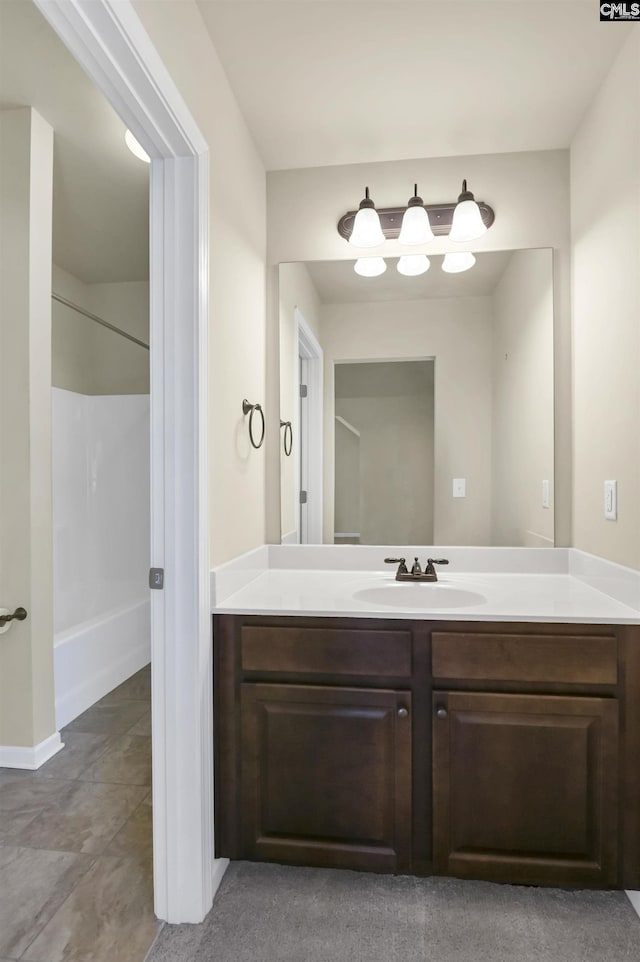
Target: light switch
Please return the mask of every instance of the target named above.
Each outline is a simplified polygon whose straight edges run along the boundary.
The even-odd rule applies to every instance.
[[[550,508],[550,489],[549,480],[542,480],[542,508]]]
[[[452,492],[453,498],[466,498],[466,479],[462,478],[458,478],[453,480],[453,488]]]
[[[617,480],[609,480],[604,482],[604,515],[606,520],[617,520]]]

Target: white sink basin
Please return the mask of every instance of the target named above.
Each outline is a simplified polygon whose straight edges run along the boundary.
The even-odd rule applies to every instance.
[[[487,599],[484,595],[474,591],[440,583],[395,583],[357,590],[353,595],[354,600],[375,605],[381,605],[396,608],[403,608],[407,610],[432,608],[437,609],[455,608],[480,605],[486,603]]]

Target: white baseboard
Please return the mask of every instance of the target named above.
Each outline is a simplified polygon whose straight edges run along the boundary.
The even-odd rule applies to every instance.
[[[214,899],[224,875],[230,863],[229,858],[216,858],[213,863],[212,878],[212,895]]]
[[[632,906],[640,918],[640,891],[627,890],[625,894],[626,894],[630,901]]]
[[[55,733],[37,745],[32,747],[8,746],[0,746],[0,768],[5,768],[35,770],[39,768],[64,747],[59,732]]]

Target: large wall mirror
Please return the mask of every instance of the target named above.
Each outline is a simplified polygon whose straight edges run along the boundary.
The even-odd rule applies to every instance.
[[[291,423],[291,454],[280,444],[282,542],[423,545],[554,546],[553,474],[553,286],[551,249],[478,253],[473,268],[453,275],[442,270],[442,256],[432,256],[429,271],[413,278],[398,273],[395,258],[386,258],[387,270],[376,278],[357,275],[352,261],[285,263],[279,267],[281,440]]]

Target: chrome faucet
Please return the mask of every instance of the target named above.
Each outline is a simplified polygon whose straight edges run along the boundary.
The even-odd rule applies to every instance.
[[[418,557],[415,557],[410,573],[407,567],[405,558],[384,558],[385,563],[398,564],[395,580],[399,581],[414,582],[435,582],[438,580],[436,571],[434,565],[442,565],[449,564],[448,559],[436,559],[428,558],[424,571],[420,566]]]

